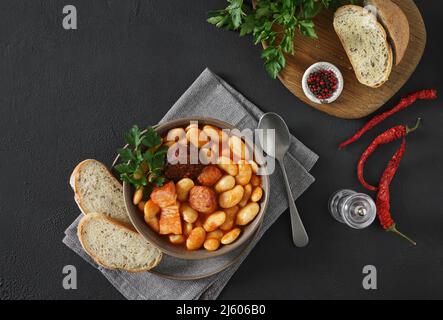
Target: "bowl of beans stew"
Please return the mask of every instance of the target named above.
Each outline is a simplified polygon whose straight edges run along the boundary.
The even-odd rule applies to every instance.
[[[156,187],[152,190],[135,190],[129,183],[123,182],[125,204],[128,215],[136,230],[152,244],[156,246],[166,254],[183,259],[207,259],[225,254],[250,241],[261,224],[269,200],[269,177],[265,168],[258,164],[264,163],[263,155],[259,152],[255,152],[253,142],[248,141],[237,134],[234,127],[228,123],[205,116],[174,120],[153,127],[162,138],[161,146],[168,148],[168,154],[163,170],[165,181],[162,186]]]

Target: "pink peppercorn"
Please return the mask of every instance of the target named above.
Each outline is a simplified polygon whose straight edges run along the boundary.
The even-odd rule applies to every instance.
[[[315,72],[314,72],[309,75],[307,80],[308,86],[311,92],[319,99],[328,99],[333,95],[337,88],[338,80],[335,74],[330,70],[321,69]]]

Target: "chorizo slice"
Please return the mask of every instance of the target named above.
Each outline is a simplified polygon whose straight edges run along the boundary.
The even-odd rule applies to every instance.
[[[216,195],[214,191],[210,188],[205,186],[195,186],[190,190],[189,197],[189,203],[192,208],[197,211],[203,213],[210,213],[214,212],[217,208],[217,204]]]
[[[197,179],[200,184],[204,186],[212,186],[223,176],[222,172],[218,167],[211,165],[205,167],[199,175]]]

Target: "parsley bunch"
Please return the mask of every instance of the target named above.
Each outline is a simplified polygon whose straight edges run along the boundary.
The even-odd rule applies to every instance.
[[[269,75],[275,79],[281,70],[285,67],[286,61],[284,53],[290,54],[294,54],[294,48],[293,43],[296,30],[299,30],[302,35],[317,39],[313,19],[322,9],[336,7],[340,5],[341,0],[261,0],[255,1],[256,5],[254,9],[244,4],[244,0],[227,0],[228,6],[224,9],[209,12],[209,17],[207,21],[219,28],[224,28],[230,30],[238,30],[241,36],[252,34],[255,45],[265,40],[268,46],[262,53],[262,57],[264,61],[264,66]],[[351,0],[349,2],[353,3],[355,1]]]
[[[165,181],[163,174],[165,164],[165,160],[168,148],[165,146],[161,146],[162,140],[156,131],[150,126],[143,135],[138,126],[134,125],[129,132],[125,134],[124,138],[128,146],[125,148],[117,149],[122,162],[116,165],[115,168],[120,174],[120,179],[133,185],[137,188],[144,186],[147,193],[151,191],[154,186],[162,186]]]

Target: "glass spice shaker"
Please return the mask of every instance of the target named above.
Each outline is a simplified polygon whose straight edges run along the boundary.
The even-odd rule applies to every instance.
[[[329,210],[332,216],[338,221],[345,224],[354,229],[362,229],[368,227],[374,220],[376,216],[376,205],[370,196],[347,189],[343,189],[334,193],[329,200]]]

